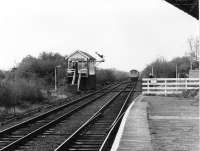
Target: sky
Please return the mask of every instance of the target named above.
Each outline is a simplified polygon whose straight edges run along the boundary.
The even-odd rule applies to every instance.
[[[189,50],[187,40],[189,38],[198,36],[199,32],[199,25],[196,19],[173,6],[162,0],[134,1],[136,0],[48,0],[8,0],[0,2],[0,69],[7,70],[17,65],[25,56],[30,55],[37,57],[42,51],[51,52],[57,52],[63,55],[68,55],[76,50],[80,50],[85,51],[98,58],[95,52],[105,55],[105,62],[97,66],[104,68],[115,68],[121,70],[128,71],[132,69],[136,69],[140,71],[148,64],[159,57],[163,57],[169,60],[175,57],[184,55]]]

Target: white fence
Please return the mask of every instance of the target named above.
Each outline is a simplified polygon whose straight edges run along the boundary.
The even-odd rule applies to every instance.
[[[143,94],[152,94],[165,95],[165,96],[168,94],[179,94],[183,92],[185,90],[192,90],[199,89],[199,79],[197,78],[143,78],[142,81],[142,90]]]

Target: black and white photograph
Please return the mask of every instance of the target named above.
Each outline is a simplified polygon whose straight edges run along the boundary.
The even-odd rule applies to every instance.
[[[0,151],[200,151],[200,125],[199,88],[200,84],[199,73],[199,42],[200,38],[199,9],[199,0],[71,0],[0,0],[0,7],[0,143]]]

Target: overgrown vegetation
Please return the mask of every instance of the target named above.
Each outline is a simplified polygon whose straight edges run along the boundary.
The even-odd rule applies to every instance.
[[[57,69],[57,75],[58,83],[59,87],[66,86],[66,66],[65,57],[57,53],[48,53],[42,52],[38,57],[34,57],[29,55],[24,58],[16,67],[9,71],[0,71],[0,107],[4,107],[7,109],[14,108],[19,105],[25,104],[29,104],[40,103],[45,99],[41,90],[43,90],[48,93],[50,89],[54,89],[55,68]],[[103,84],[103,83],[116,81],[123,80],[128,77],[128,73],[114,69],[97,69],[96,78],[97,76],[97,83]],[[59,64],[59,68],[56,68],[58,66]],[[47,96],[46,94],[45,92],[45,96]]]
[[[152,67],[153,69],[153,73],[155,77],[160,78],[175,78],[176,76],[176,70],[177,68],[178,77],[183,78],[188,77],[189,71],[191,69],[195,69],[199,68],[199,60],[198,62],[199,54],[199,39],[197,36],[196,38],[192,37],[188,39],[188,47],[189,49],[188,54],[182,57],[177,57],[169,61],[162,57],[157,59],[148,65],[146,67],[142,72],[142,76],[145,77],[149,77],[150,73],[152,73]]]
[[[171,60],[172,61],[167,61],[167,60],[163,58],[159,58],[154,61],[150,64],[143,70],[142,75],[144,77],[148,77],[151,72],[153,67],[153,73],[155,77],[160,78],[175,78],[176,76],[176,67],[180,78],[183,78],[188,77],[189,70],[190,68],[190,58],[188,56],[184,56],[182,57],[177,57]],[[195,68],[199,66],[197,65],[196,65]]]
[[[16,67],[9,71],[3,72],[5,71],[0,71],[0,106],[2,106],[8,109],[11,108],[15,107],[16,105],[29,104],[37,103],[41,103],[44,99],[43,95],[41,91],[45,89],[48,90],[54,85],[54,79],[55,67],[58,65],[62,65],[63,68],[64,66],[64,57],[57,53],[47,53],[43,52],[37,58],[35,57],[30,56],[30,55],[24,58]],[[58,78],[63,79],[64,79],[64,70],[59,70],[58,73]]]
[[[60,66],[64,67],[64,62],[65,64],[64,57],[57,53],[46,53],[44,52],[40,54],[38,58],[37,58],[30,56],[25,57],[22,61],[18,66],[15,72],[15,76],[18,78],[20,78],[30,80],[40,81],[41,85],[44,86],[53,86],[54,84],[54,75],[55,67],[59,65],[62,65]],[[64,70],[59,70],[58,73],[59,73],[58,75],[60,79],[64,78],[65,74],[64,75]]]
[[[182,96],[185,98],[187,98],[190,97],[188,98],[192,97],[192,98],[198,95],[199,91],[200,90],[185,90],[182,92]]]
[[[0,106],[2,106],[6,108],[7,109],[14,108],[15,106],[25,102],[30,104],[34,103],[38,103],[44,100],[44,98],[41,92],[39,87],[33,82],[32,81],[28,81],[21,79],[16,80],[18,81],[14,81],[8,82],[9,81],[4,82],[0,82]]]
[[[128,78],[128,73],[123,71],[121,71],[114,69],[97,69],[96,74],[97,83],[105,83],[109,82],[120,81],[124,80]]]

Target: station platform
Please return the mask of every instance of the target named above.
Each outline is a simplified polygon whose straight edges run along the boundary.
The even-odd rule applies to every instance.
[[[174,150],[189,151],[195,151],[200,150],[200,146],[199,142],[200,138],[199,127],[199,119],[200,121],[199,112],[199,103],[193,99],[184,98],[176,97],[152,96],[146,96],[140,95],[134,100],[127,110],[123,118],[119,129],[111,150],[112,151],[159,151],[163,150],[168,151]]]
[[[111,151],[153,151],[151,143],[151,138],[148,125],[147,114],[146,110],[147,106],[147,102],[141,102],[144,96],[140,95],[132,103],[127,110],[124,116],[122,121],[118,132],[115,140],[112,147]]]

